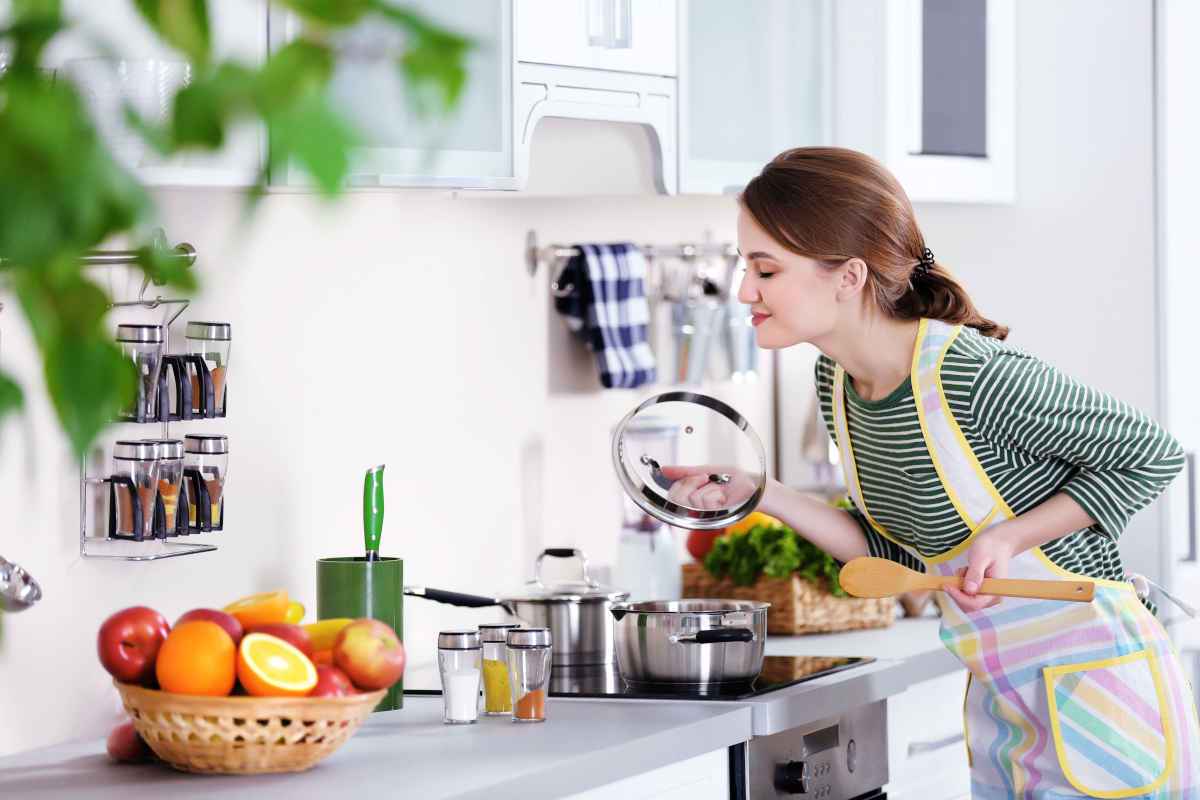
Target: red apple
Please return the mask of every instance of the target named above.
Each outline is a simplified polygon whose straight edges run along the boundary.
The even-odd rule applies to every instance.
[[[342,629],[333,645],[333,656],[335,665],[346,673],[358,689],[373,690],[388,688],[398,681],[403,673],[405,665],[405,651],[393,630],[383,622],[371,619],[360,619]]]
[[[702,531],[696,530],[689,532],[686,545],[688,551],[696,561],[702,562],[713,547],[716,539],[725,534],[725,528],[709,531]]]
[[[155,663],[159,649],[171,629],[163,615],[147,607],[139,606],[125,609],[110,616],[100,627],[97,640],[98,657],[103,667],[117,680],[125,683],[151,685],[155,678]]]
[[[356,694],[357,690],[347,675],[340,669],[335,666],[317,666],[317,683],[308,696],[315,697],[342,697]]]
[[[109,756],[115,761],[125,763],[140,763],[150,760],[152,756],[152,752],[133,726],[132,722],[125,722],[114,728],[108,736],[106,748]]]
[[[298,625],[285,623],[268,623],[252,626],[245,632],[266,634],[283,640],[293,645],[311,659],[313,652],[311,638],[308,632],[302,627]]]
[[[187,621],[210,621],[216,623],[226,631],[234,642],[235,647],[239,645],[244,633],[241,623],[233,616],[223,611],[205,608],[198,608],[185,613],[175,622],[175,628]]]

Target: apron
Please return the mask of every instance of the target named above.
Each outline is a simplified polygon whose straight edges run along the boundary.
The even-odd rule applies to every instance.
[[[942,613],[940,638],[969,671],[964,708],[964,732],[972,780],[972,796],[978,800],[1024,797],[1052,800],[1077,797],[1183,799],[1200,797],[1200,733],[1193,696],[1169,637],[1160,623],[1139,600],[1130,582],[1089,579],[1055,566],[1039,547],[1016,555],[1009,563],[1008,578],[1095,580],[1096,592],[1091,604],[1007,597],[991,608],[966,615],[945,593],[936,594]],[[910,374],[922,432],[937,473],[949,498],[972,533],[968,539],[945,553],[928,558],[895,541],[871,515],[860,488],[845,413],[844,370],[838,365],[833,381],[833,412],[837,440],[850,498],[876,531],[923,561],[928,572],[950,576],[967,565],[967,550],[974,537],[991,526],[1015,516],[983,470],[953,416],[939,380],[942,360],[961,328],[934,320],[921,320]]]

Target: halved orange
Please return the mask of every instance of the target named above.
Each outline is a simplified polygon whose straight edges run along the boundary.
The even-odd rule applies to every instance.
[[[264,624],[281,623],[286,621],[289,605],[289,598],[286,591],[280,590],[251,595],[240,599],[224,607],[224,611],[237,618],[244,628],[248,629],[254,626]]]
[[[285,622],[291,624],[298,624],[303,619],[305,612],[305,607],[298,601],[292,600],[288,605]]]
[[[238,679],[250,695],[263,697],[276,696],[298,697],[307,696],[316,684],[318,676],[314,665],[301,651],[289,643],[268,634],[252,633],[244,636],[238,651],[237,668]]]

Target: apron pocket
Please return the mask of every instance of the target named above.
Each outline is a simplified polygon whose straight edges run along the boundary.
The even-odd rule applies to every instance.
[[[1067,780],[1080,792],[1091,797],[1124,798],[1154,791],[1165,781],[1173,766],[1173,741],[1166,712],[1167,705],[1163,680],[1154,654],[1146,649],[1123,656],[1083,663],[1046,667],[1043,671],[1057,758]]]

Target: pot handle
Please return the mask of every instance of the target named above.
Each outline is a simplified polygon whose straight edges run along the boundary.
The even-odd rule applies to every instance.
[[[753,630],[746,628],[734,628],[722,627],[698,631],[694,634],[671,637],[673,642],[685,644],[707,644],[749,642],[757,640]]]
[[[503,605],[498,599],[431,588],[412,586],[405,586],[403,594],[410,596],[420,597],[441,603],[464,607],[486,607]]]

